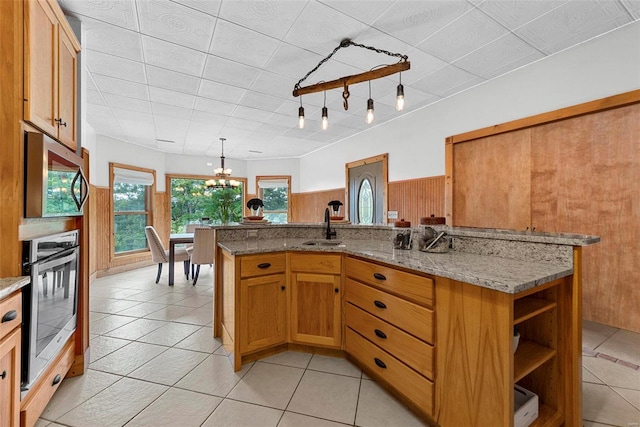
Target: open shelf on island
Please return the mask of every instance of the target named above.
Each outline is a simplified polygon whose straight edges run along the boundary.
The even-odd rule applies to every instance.
[[[528,340],[521,340],[514,356],[514,381],[517,382],[556,355],[556,350],[549,348]]]
[[[544,312],[552,309],[556,307],[556,302],[540,298],[532,297],[527,297],[514,301],[514,326],[525,321]]]
[[[549,406],[544,404],[540,404],[538,410],[538,418],[528,427],[537,427],[541,426],[548,427],[559,427],[563,422],[562,414],[558,411]]]

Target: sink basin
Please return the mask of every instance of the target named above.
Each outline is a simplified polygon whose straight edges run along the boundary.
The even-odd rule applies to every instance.
[[[302,243],[302,245],[307,246],[338,246],[342,244],[342,242],[341,241],[333,240],[320,239],[316,240],[310,240]]]

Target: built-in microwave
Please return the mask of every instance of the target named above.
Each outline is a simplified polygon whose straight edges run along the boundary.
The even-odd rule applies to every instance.
[[[25,132],[25,183],[24,212],[26,218],[45,217],[78,216],[83,214],[82,208],[88,197],[89,186],[82,169],[83,159],[74,152],[55,140],[41,133],[31,132]]]

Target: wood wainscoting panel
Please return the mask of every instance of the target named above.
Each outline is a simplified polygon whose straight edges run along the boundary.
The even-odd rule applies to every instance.
[[[338,200],[345,204],[345,188],[301,193],[291,193],[291,222],[321,223],[324,219],[324,213],[330,201],[334,200]],[[345,210],[343,205],[342,213],[344,214]]]
[[[95,264],[96,271],[108,269],[110,265],[111,243],[111,209],[110,188],[91,186],[91,195],[88,202],[92,203],[90,208],[91,222],[90,220],[91,228],[90,233],[92,236],[92,245],[91,249],[95,254],[96,263]]]
[[[452,225],[457,226],[501,228],[524,230],[530,226],[530,191],[531,129],[525,129],[457,144],[453,145]]]
[[[169,197],[170,192],[155,192],[153,198],[153,223],[167,249],[170,248],[168,244],[171,231],[171,209]]]
[[[542,231],[601,235],[601,243],[583,248],[583,284],[584,318],[609,325],[640,332],[640,293],[634,290],[640,278],[638,267],[640,263],[640,125],[640,104],[635,104],[532,128],[532,225]]]
[[[430,177],[391,182],[388,185],[389,194],[388,211],[398,211],[398,219],[404,218],[415,226],[419,225],[420,217],[428,217],[432,215],[439,217],[443,217],[445,213],[444,202],[445,176],[434,176]],[[390,223],[396,220],[389,220]]]

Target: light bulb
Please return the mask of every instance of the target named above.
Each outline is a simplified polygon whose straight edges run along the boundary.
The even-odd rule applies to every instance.
[[[374,119],[374,104],[373,99],[369,98],[367,102],[367,104],[366,123],[369,124],[373,123]]]
[[[303,129],[304,128],[305,120],[304,113],[304,109],[301,105],[301,107],[299,107],[299,112],[298,125],[299,129]]]
[[[402,111],[404,108],[405,103],[404,96],[404,89],[402,84],[397,85],[397,93],[396,104],[395,106],[397,111]]]
[[[322,130],[326,130],[327,129],[329,124],[328,117],[328,111],[327,107],[323,107],[322,110]]]

